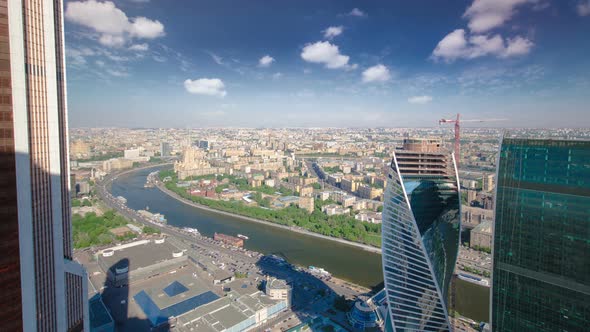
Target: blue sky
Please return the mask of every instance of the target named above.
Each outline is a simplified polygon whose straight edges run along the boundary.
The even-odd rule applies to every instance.
[[[435,126],[438,119],[460,112],[465,119],[504,118],[508,120],[484,124],[491,126],[522,127],[590,127],[590,0],[347,1],[139,0],[104,1],[83,0],[65,2],[65,16],[69,114],[71,127],[325,127],[386,127]]]

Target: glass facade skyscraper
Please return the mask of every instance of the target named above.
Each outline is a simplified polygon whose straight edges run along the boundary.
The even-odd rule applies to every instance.
[[[494,233],[491,322],[493,331],[513,332],[520,331],[588,331],[590,327],[590,141],[539,140],[505,137],[502,142],[499,161],[495,226]]]
[[[460,234],[460,196],[457,172],[453,155],[441,149],[441,141],[436,139],[405,139],[403,149],[395,151],[390,170],[385,196],[382,227],[382,253],[385,287],[389,312],[388,323],[394,331],[450,331],[447,303],[448,291],[458,253]]]

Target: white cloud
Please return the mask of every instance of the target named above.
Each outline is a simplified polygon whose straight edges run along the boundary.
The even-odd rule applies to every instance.
[[[227,95],[227,91],[225,90],[225,86],[221,79],[215,78],[203,78],[199,79],[193,80],[188,79],[184,81],[184,86],[187,91],[192,94],[199,94],[220,97],[224,97]]]
[[[330,26],[325,30],[323,31],[324,35],[324,38],[329,39],[331,39],[337,36],[342,34],[343,30],[343,26]]]
[[[359,9],[358,8],[354,8],[346,15],[350,16],[361,17],[367,17],[368,15]]]
[[[144,17],[137,17],[129,19],[126,14],[111,1],[102,2],[94,0],[86,1],[74,1],[67,4],[65,16],[68,21],[75,23],[90,29],[99,34],[99,42],[105,46],[114,47],[122,47],[134,38],[147,39],[152,39],[164,36],[164,28],[163,24],[156,20],[152,20]]]
[[[112,69],[108,69],[107,72],[113,76],[118,77],[126,77],[130,75],[127,72],[119,70]]]
[[[524,55],[528,54],[534,45],[532,41],[519,36],[505,40],[499,35],[487,36],[489,35],[474,35],[467,37],[464,29],[457,29],[443,38],[438,44],[434,50],[432,56],[436,60],[441,59],[445,61],[450,62],[460,58],[469,59],[490,55],[505,58]]]
[[[163,24],[158,21],[151,20],[147,18],[143,17],[137,17],[132,19],[132,22],[129,31],[131,35],[135,37],[149,39],[153,39],[164,36],[164,28]]]
[[[511,39],[508,39],[506,48],[501,56],[503,57],[507,57],[525,55],[529,53],[534,44],[529,40],[519,36]]]
[[[422,95],[424,96],[415,96],[408,98],[408,102],[412,104],[425,104],[430,103],[433,99],[432,97],[427,95]]]
[[[95,51],[89,48],[84,48],[78,49],[73,47],[70,47],[66,48],[66,55],[68,59],[69,63],[69,64],[81,66],[87,63],[86,58],[87,57],[96,55]]]
[[[273,79],[275,80],[279,79],[283,77],[283,74],[280,72],[276,72],[278,73],[274,73],[272,76]]]
[[[367,69],[362,73],[362,80],[364,83],[375,82],[385,82],[391,80],[391,74],[388,68],[382,64],[378,64]]]
[[[135,44],[130,46],[129,49],[135,51],[146,51],[150,48],[149,47],[147,43],[142,43],[144,44]]]
[[[348,64],[350,57],[345,55],[340,54],[339,47],[327,41],[323,42],[318,42],[311,44],[307,44],[303,49],[301,55],[302,59],[308,62],[324,64],[326,68],[335,69],[353,69],[357,66]]]
[[[211,57],[214,61],[216,63],[219,65],[224,65],[223,59],[222,57],[215,54],[211,52],[208,52]]]
[[[275,59],[269,55],[265,55],[259,59],[259,66],[262,67],[269,67],[274,61],[275,63]]]
[[[102,45],[110,47],[121,47],[125,45],[126,41],[124,37],[122,36],[114,35],[104,34],[99,37],[99,41]]]
[[[511,19],[516,12],[516,7],[529,3],[530,4],[537,4],[540,0],[474,0],[471,6],[466,11],[463,16],[469,20],[468,26],[472,32],[478,33],[482,33],[501,26],[506,22]]]
[[[585,0],[580,2],[579,2],[576,7],[576,8],[578,15],[583,16],[589,16],[590,14],[590,0]]]

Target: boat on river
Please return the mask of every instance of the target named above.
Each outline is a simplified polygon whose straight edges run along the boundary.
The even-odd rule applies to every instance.
[[[476,284],[484,286],[489,287],[489,281],[485,279],[471,275],[463,273],[459,273],[457,276],[459,279]]]
[[[245,235],[239,234],[238,233],[237,237],[247,240],[249,239],[249,237]]]
[[[322,276],[331,276],[331,274],[329,272],[322,268],[321,267],[309,266],[309,269],[312,274],[314,274]]]

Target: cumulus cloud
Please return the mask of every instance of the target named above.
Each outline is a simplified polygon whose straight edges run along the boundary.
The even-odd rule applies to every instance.
[[[335,69],[353,69],[357,66],[348,64],[350,57],[346,55],[342,55],[339,50],[339,47],[327,41],[321,42],[322,41],[311,44],[307,44],[303,49],[300,57],[307,62],[324,64],[326,68]]]
[[[379,64],[366,69],[362,74],[362,80],[364,83],[375,82],[385,82],[391,80],[391,74],[389,69],[385,65]]]
[[[129,49],[135,51],[146,51],[150,48],[149,47],[147,43],[142,43],[144,44],[135,44],[130,46]]]
[[[265,55],[259,59],[259,66],[262,67],[269,67],[274,61],[275,63],[275,59],[269,55]]]
[[[283,77],[283,74],[280,72],[276,72],[278,73],[274,73],[272,76],[273,79],[275,80],[279,79]]]
[[[489,55],[505,58],[524,55],[528,54],[534,45],[533,42],[523,37],[519,36],[505,40],[499,35],[487,36],[489,35],[477,35],[467,36],[465,29],[457,29],[443,38],[438,44],[434,50],[432,56],[436,60],[443,60],[449,62],[459,59],[471,59]]]
[[[368,15],[364,12],[357,8],[353,8],[347,15],[349,16],[360,17],[367,17]]]
[[[432,97],[427,95],[422,95],[424,96],[415,96],[408,98],[408,102],[412,104],[425,104],[430,103],[433,99]]]
[[[337,36],[342,34],[343,30],[343,26],[330,26],[325,30],[323,31],[324,35],[324,38],[329,39],[331,39]]]
[[[511,19],[516,12],[516,7],[526,4],[537,4],[540,0],[474,0],[471,6],[466,11],[463,16],[469,20],[468,26],[472,32],[478,33],[482,33],[501,26],[506,22]]]
[[[589,16],[590,14],[590,0],[585,0],[580,2],[579,2],[576,7],[576,8],[578,15],[583,16]]]
[[[184,86],[187,91],[192,94],[198,94],[212,96],[220,97],[224,97],[227,95],[227,91],[225,90],[225,86],[221,79],[215,78],[203,78],[194,80],[188,79],[184,81]]]
[[[86,1],[74,1],[67,4],[65,16],[68,21],[88,28],[99,34],[99,42],[105,46],[114,47],[121,47],[125,45],[134,38],[145,39],[152,39],[164,36],[164,25],[158,21],[142,17],[130,18],[111,1],[107,1],[103,2],[94,0]]]

